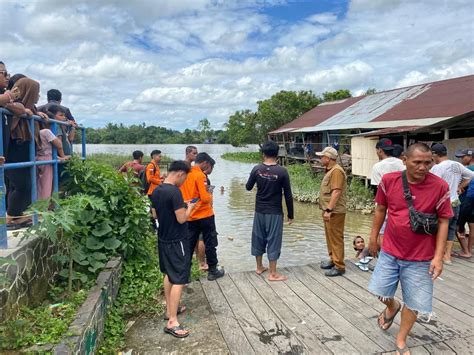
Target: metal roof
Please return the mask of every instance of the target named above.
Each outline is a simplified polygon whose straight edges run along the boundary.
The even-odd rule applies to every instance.
[[[287,129],[292,128],[294,132],[309,132],[352,129],[378,129],[402,126],[429,126],[445,120],[474,110],[474,75],[462,77],[385,91],[366,96],[361,96],[330,104],[320,105],[307,112],[295,120],[270,133],[278,133],[282,128]]]

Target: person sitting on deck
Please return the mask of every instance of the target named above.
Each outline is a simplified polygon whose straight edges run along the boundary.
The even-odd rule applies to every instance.
[[[143,158],[144,155],[142,151],[137,150],[132,153],[133,159],[133,161],[130,161],[125,163],[120,167],[119,172],[123,173],[127,173],[128,170],[133,170],[133,173],[135,177],[139,177],[141,172],[145,170],[145,168],[142,164]]]
[[[287,280],[287,276],[277,273],[277,262],[280,256],[281,252],[283,228],[283,222],[282,195],[284,195],[287,209],[288,219],[288,224],[292,223],[294,218],[293,209],[293,199],[289,175],[286,169],[278,164],[277,160],[279,148],[278,144],[272,141],[268,141],[260,148],[263,155],[263,163],[258,165],[253,168],[246,184],[246,190],[251,191],[256,183],[257,187],[255,210],[252,233],[251,253],[256,259],[256,273],[260,275],[268,270],[263,264],[263,255],[266,251],[269,262],[269,270],[268,281],[283,281]]]
[[[178,338],[186,338],[190,333],[180,325],[177,316],[185,310],[185,306],[179,306],[183,288],[190,280],[190,260],[188,256],[192,253],[188,241],[187,221],[195,206],[194,202],[185,204],[179,187],[183,184],[190,170],[189,165],[183,161],[173,161],[168,168],[168,174],[164,182],[156,187],[151,196],[152,207],[156,213],[159,221],[158,238],[159,265],[161,271],[164,275],[164,288],[166,303],[166,316],[167,324],[163,331]]]
[[[400,328],[396,337],[397,355],[408,355],[407,337],[416,320],[419,313],[430,317],[432,313],[433,282],[443,271],[443,256],[448,230],[448,221],[453,215],[450,203],[448,184],[444,180],[429,172],[432,161],[431,149],[424,143],[416,143],[408,147],[404,159],[406,171],[385,174],[380,182],[375,201],[377,203],[369,243],[369,250],[372,256],[376,256],[379,252],[377,239],[386,214],[388,213],[387,225],[382,246],[378,260],[368,286],[368,290],[387,306],[378,318],[378,325],[384,331],[390,328],[396,315],[401,311]],[[408,206],[412,204],[416,213],[430,214],[433,220],[437,220],[437,231],[431,228],[422,232],[410,221],[414,211]],[[404,305],[394,298],[399,281],[401,285]]]
[[[363,237],[359,236],[356,236],[353,241],[353,245],[354,249],[356,252],[356,256],[355,256],[358,260],[355,264],[363,271],[369,271],[369,269],[372,269],[368,265],[373,258],[371,257],[369,252],[368,247],[365,246],[365,242]],[[369,265],[372,266],[373,269],[373,265]]]

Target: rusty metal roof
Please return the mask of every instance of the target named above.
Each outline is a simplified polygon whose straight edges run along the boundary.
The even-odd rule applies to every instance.
[[[286,131],[292,130],[296,132],[307,132],[352,129],[379,129],[404,126],[429,126],[445,120],[474,110],[474,75],[462,77],[379,92],[372,95],[356,97],[345,100],[341,103],[337,102],[320,105],[307,112],[295,120],[270,133],[278,133],[282,128]]]

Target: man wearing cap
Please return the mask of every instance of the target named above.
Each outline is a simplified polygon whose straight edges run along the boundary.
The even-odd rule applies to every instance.
[[[460,163],[455,161],[449,160],[447,156],[447,148],[441,143],[435,143],[431,148],[433,155],[433,159],[436,165],[431,168],[430,172],[440,177],[448,183],[450,191],[450,198],[454,216],[449,221],[448,237],[447,240],[445,253],[443,261],[449,265],[451,262],[451,254],[454,240],[457,230],[457,223],[460,207],[460,203],[458,191],[460,184],[465,187],[470,180],[474,178],[474,172],[468,169]]]
[[[346,200],[347,178],[346,174],[342,167],[336,163],[338,152],[332,147],[327,147],[321,152],[317,152],[316,155],[320,156],[322,164],[325,168],[326,172],[321,184],[319,199],[319,205],[323,212],[323,216],[327,246],[328,252],[330,259],[321,262],[321,268],[326,270],[325,275],[330,277],[339,276],[345,273],[344,252],[344,227],[346,211]]]
[[[401,171],[405,169],[404,163],[400,159],[393,156],[394,150],[395,148],[391,140],[387,138],[382,138],[377,142],[376,147],[376,153],[380,161],[373,165],[371,176],[371,185],[375,187],[375,191],[381,180],[383,175],[387,173],[397,171]]]
[[[460,189],[465,191],[459,196],[461,203],[458,221],[458,239],[463,250],[459,253],[454,253],[454,255],[464,258],[468,258],[472,257],[472,249],[474,238],[474,179],[471,180],[467,188],[461,184]],[[460,159],[462,164],[471,171],[474,171],[474,148],[468,148],[456,151],[455,156]],[[469,234],[466,234],[465,229],[465,225],[467,222],[469,226]]]

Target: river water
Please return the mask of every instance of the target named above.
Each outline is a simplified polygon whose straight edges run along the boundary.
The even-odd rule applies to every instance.
[[[196,145],[199,152],[207,152],[217,161],[213,173],[209,176],[212,184],[216,186],[214,193],[214,208],[219,239],[218,256],[220,264],[228,271],[242,271],[254,269],[254,259],[250,254],[250,246],[255,198],[255,191],[247,192],[244,185],[254,164],[226,161],[219,156],[225,152],[256,151],[258,146],[250,146],[243,148],[236,148],[229,145],[211,145]],[[326,257],[327,253],[322,219],[320,209],[313,204],[295,202],[295,220],[293,224],[284,226],[283,246],[279,266],[291,266],[312,263]],[[88,154],[101,153],[130,154],[135,150],[141,150],[147,155],[154,149],[160,149],[163,154],[175,159],[183,159],[186,145],[87,145]],[[352,240],[355,235],[362,235],[367,241],[373,216],[353,212],[349,212],[346,217],[345,237],[346,251],[346,257],[353,257]],[[220,186],[224,186],[224,192],[220,191]]]

